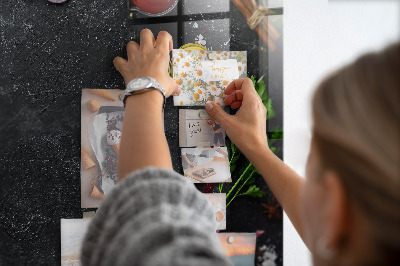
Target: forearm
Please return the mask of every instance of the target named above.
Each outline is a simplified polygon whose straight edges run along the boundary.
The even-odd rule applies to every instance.
[[[300,217],[299,201],[300,197],[300,192],[304,183],[304,179],[299,176],[299,175],[283,162],[274,154],[270,151],[267,145],[255,147],[252,151],[245,153],[246,156],[261,174],[271,190],[286,213],[299,234],[303,238],[303,232]]]
[[[120,148],[119,167],[119,182],[128,174],[135,170],[149,166],[159,167],[168,169],[172,169],[171,159],[169,150],[164,131],[162,110],[163,98],[160,92],[155,90],[138,95],[131,96],[127,98]]]
[[[183,160],[187,163],[190,164],[191,163],[187,156],[188,155],[182,155]]]

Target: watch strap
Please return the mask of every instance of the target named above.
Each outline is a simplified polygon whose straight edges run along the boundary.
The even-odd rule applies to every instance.
[[[164,110],[166,103],[166,94],[164,89],[154,78],[148,77],[147,78],[151,81],[150,85],[139,90],[130,90],[130,84],[134,83],[136,79],[131,80],[127,85],[125,90],[124,93],[120,94],[120,98],[123,102],[125,108],[126,104],[126,100],[128,96],[134,95],[137,91],[148,90],[155,90],[153,89],[160,91],[163,96],[164,100],[163,106],[163,110]]]

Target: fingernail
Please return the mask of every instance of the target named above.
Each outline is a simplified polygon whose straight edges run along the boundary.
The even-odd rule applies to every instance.
[[[179,95],[182,91],[181,86],[178,86],[177,94]]]
[[[207,111],[211,111],[213,108],[214,107],[212,103],[211,102],[207,102],[205,106],[205,107]]]

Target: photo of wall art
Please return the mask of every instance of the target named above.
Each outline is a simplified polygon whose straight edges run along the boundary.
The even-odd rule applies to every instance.
[[[226,193],[205,193],[204,195],[206,196],[212,205],[215,211],[216,217],[217,226],[217,230],[225,230],[226,228]]]
[[[172,63],[173,77],[177,84],[181,86],[182,91],[179,96],[174,96],[174,106],[205,106],[207,101],[213,101],[223,106],[224,91],[228,84],[235,79],[247,77],[247,51],[208,51],[200,50],[174,49],[172,52]]]
[[[81,158],[82,162],[81,173],[81,208],[96,208],[100,206],[101,201],[118,182],[118,163],[119,145],[121,134],[124,111],[123,104],[119,97],[123,90],[107,90],[83,89],[81,103]]]
[[[77,266],[81,265],[80,258],[80,251],[82,242],[85,235],[87,231],[91,219],[60,219],[61,231],[61,266]]]
[[[235,266],[254,265],[255,261],[256,237],[256,233],[218,233],[220,243],[224,253],[231,261]]]
[[[215,146],[213,147],[208,147],[202,148],[198,147],[194,148],[182,148],[181,150],[182,164],[184,172],[184,176],[188,178],[195,183],[213,183],[232,182],[230,171],[227,149],[226,147]]]
[[[205,109],[198,109],[194,110],[184,109],[179,109],[179,146],[182,147],[214,146],[225,146],[225,131],[222,127],[216,120],[209,116]]]

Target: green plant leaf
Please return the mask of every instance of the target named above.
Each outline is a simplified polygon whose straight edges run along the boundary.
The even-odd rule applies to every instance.
[[[256,185],[253,185],[249,187],[247,191],[239,195],[246,195],[251,197],[258,198],[262,197],[265,193],[265,192],[259,189]]]
[[[256,85],[257,85],[257,91],[261,99],[264,101],[264,99],[268,98],[266,90],[266,86],[263,80],[262,79],[258,81]]]
[[[231,141],[231,145],[230,145],[232,153],[233,154],[237,154],[235,153],[240,154],[240,151],[235,144]]]
[[[247,180],[245,183],[245,185],[250,185],[254,183],[255,183],[256,177],[253,175],[248,179]]]
[[[251,168],[250,163],[251,162],[247,161],[243,164],[242,163],[239,173],[240,175],[244,175],[243,174],[248,167],[250,166],[249,172],[248,170],[247,173],[250,173],[251,172]],[[246,178],[246,176],[243,176],[243,178]]]
[[[232,161],[231,159],[232,164],[237,163],[235,162],[239,159],[240,155],[241,154],[236,154],[233,158],[232,156]]]
[[[272,99],[268,98],[268,100],[264,102],[263,103],[265,107],[267,110],[267,120],[273,118],[275,116],[275,112],[273,108],[272,107]]]
[[[235,164],[231,164],[230,167],[230,171],[232,174],[235,170],[237,165]]]

